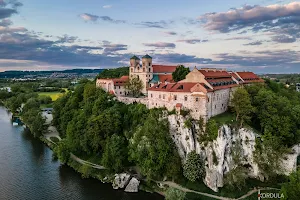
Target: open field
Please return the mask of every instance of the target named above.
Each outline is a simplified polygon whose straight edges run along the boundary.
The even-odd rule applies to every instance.
[[[52,101],[56,101],[57,99],[63,95],[63,93],[57,92],[39,92],[38,95],[41,96],[50,96],[52,99]]]

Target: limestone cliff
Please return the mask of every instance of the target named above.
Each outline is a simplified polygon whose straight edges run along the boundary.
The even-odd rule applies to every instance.
[[[204,180],[205,184],[214,191],[218,191],[218,188],[224,186],[224,175],[229,172],[233,165],[232,151],[234,144],[238,142],[241,146],[241,163],[245,166],[247,166],[248,172],[247,170],[248,176],[252,178],[263,179],[263,175],[260,171],[257,164],[254,162],[253,153],[255,149],[256,133],[249,129],[243,128],[236,130],[227,125],[224,125],[219,128],[217,139],[204,145],[201,141],[199,143],[199,136],[198,125],[195,124],[190,128],[185,127],[184,123],[186,120],[183,116],[173,115],[168,116],[170,133],[172,138],[176,145],[180,156],[184,163],[188,153],[195,150],[198,153],[202,155],[205,161],[206,176]],[[283,163],[284,173],[288,174],[292,171],[296,169],[297,156],[300,154],[300,145],[293,147],[293,153],[286,155],[283,159]]]

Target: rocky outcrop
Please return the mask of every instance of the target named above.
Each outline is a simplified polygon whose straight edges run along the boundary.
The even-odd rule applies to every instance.
[[[173,140],[177,147],[178,151],[183,163],[185,162],[188,152],[195,151],[205,159],[205,167],[206,175],[204,179],[204,182],[208,187],[217,192],[219,187],[224,187],[224,175],[230,171],[234,165],[232,154],[233,155],[233,147],[238,143],[240,144],[241,164],[245,166],[249,177],[263,180],[263,175],[260,171],[257,164],[254,162],[253,153],[255,149],[255,143],[257,135],[253,130],[244,128],[237,130],[225,125],[219,128],[217,139],[204,145],[203,142],[199,141],[199,134],[197,124],[195,124],[190,128],[185,127],[183,123],[187,120],[183,116],[173,115],[168,116],[170,133]],[[282,162],[285,175],[296,169],[297,161],[297,157],[300,153],[300,145],[293,146],[292,152],[284,157]]]
[[[115,178],[113,182],[113,188],[116,189],[120,189],[118,188],[122,189],[126,187],[130,180],[131,176],[131,175],[124,173],[120,174],[115,174]]]
[[[113,183],[113,188],[116,189],[123,189],[125,188],[124,192],[138,192],[138,190],[140,182],[137,178],[131,176],[130,174],[123,173],[121,174],[115,174],[115,177]]]
[[[126,187],[124,191],[127,192],[138,192],[138,188],[139,188],[140,181],[134,177],[130,180],[130,181]]]

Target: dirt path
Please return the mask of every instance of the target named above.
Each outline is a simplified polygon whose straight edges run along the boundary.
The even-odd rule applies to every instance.
[[[211,198],[223,200],[234,200],[232,199],[240,200],[244,199],[249,196],[250,196],[255,193],[258,193],[259,189],[260,191],[267,190],[279,190],[281,189],[273,188],[260,188],[254,189],[250,191],[246,194],[238,198],[231,198],[219,196],[214,195],[206,193],[203,193],[201,192],[188,189],[176,183],[168,181],[156,181],[156,183],[164,184],[169,186],[170,187],[175,188],[184,192],[187,192],[199,194],[203,196],[211,197]]]

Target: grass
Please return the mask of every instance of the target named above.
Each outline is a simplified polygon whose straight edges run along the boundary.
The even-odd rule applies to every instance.
[[[209,197],[194,193],[186,193],[185,200],[215,200],[215,198],[213,198]],[[257,197],[256,198],[257,200]]]
[[[59,97],[63,96],[63,93],[57,92],[39,92],[38,95],[41,96],[50,96],[52,100],[52,101],[56,101]]]
[[[233,113],[229,112],[224,112],[226,113],[223,113],[219,115],[217,115],[211,118],[212,119],[214,119],[219,126],[220,124],[220,126],[224,124],[233,124],[231,123],[235,122],[235,115]]]

